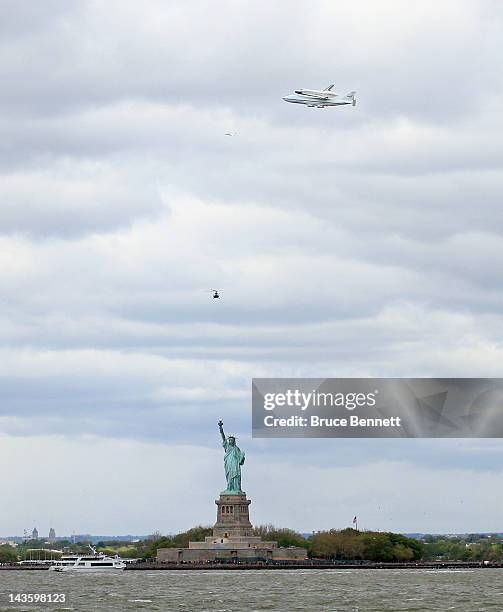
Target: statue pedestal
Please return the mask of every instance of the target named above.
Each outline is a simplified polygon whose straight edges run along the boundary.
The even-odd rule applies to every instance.
[[[215,503],[217,504],[217,521],[213,527],[213,536],[205,537],[205,542],[189,542],[189,549],[214,550],[221,554],[225,551],[235,556],[238,552],[252,558],[258,549],[266,549],[271,550],[277,547],[277,542],[263,542],[259,536],[253,536],[253,528],[249,518],[249,506],[252,502],[246,498],[246,493],[242,492],[238,494],[233,492],[227,494],[223,492]]]
[[[260,537],[253,535],[253,528],[249,518],[249,506],[252,502],[246,498],[246,493],[228,493],[222,492],[216,501],[217,509],[217,520],[213,529],[213,536],[207,536],[204,542],[190,542],[188,548],[160,548],[157,552],[157,558],[158,562],[177,563],[198,563],[230,561],[234,562],[241,561],[253,563],[271,560],[278,560],[299,561],[307,558],[307,549],[297,547],[279,548],[276,541],[262,541]]]
[[[214,537],[221,538],[244,538],[253,536],[253,529],[249,517],[249,506],[252,502],[246,498],[246,493],[238,494],[229,494],[221,493],[219,500],[215,501],[217,508],[217,521],[214,526],[213,531]]]

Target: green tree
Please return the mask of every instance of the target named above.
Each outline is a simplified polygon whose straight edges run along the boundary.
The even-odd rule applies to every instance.
[[[149,539],[146,548],[141,547],[143,552],[142,553],[142,558],[152,558],[156,557],[158,548],[187,548],[190,541],[204,541],[205,537],[212,535],[212,528],[208,526],[197,526],[185,532],[182,532],[173,536],[161,536],[154,539]]]
[[[259,536],[262,541],[276,541],[280,547],[288,547],[292,546],[306,548],[310,548],[310,543],[303,535],[288,528],[279,528],[272,525],[262,525],[255,527],[253,531],[255,536]]]
[[[356,530],[349,528],[342,530],[337,530],[333,529],[323,532],[317,532],[311,539],[312,554],[317,557],[336,559],[345,559],[350,560],[361,559],[364,553],[364,543]]]
[[[342,560],[365,560],[379,562],[394,562],[418,560],[422,557],[422,544],[413,539],[408,538],[400,534],[373,532],[360,532],[349,528],[342,530],[331,530],[327,532],[317,532],[312,539],[312,551],[314,556]]]
[[[16,563],[18,560],[18,556],[15,549],[11,546],[6,544],[4,545],[0,545],[0,563]]]

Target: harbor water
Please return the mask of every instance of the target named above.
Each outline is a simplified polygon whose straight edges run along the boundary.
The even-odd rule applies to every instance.
[[[133,610],[195,612],[250,612],[262,610],[284,612],[303,611],[377,612],[384,611],[445,611],[449,610],[475,612],[503,610],[503,569],[425,570],[334,570],[224,571],[135,571],[64,573],[41,571],[16,571],[0,572],[0,611],[22,610],[125,611]],[[9,603],[10,595],[23,594],[66,594],[66,602],[37,604]]]

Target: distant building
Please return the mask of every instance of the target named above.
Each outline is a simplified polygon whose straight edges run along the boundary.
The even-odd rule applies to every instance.
[[[38,539],[39,537],[38,531],[35,526],[32,532],[32,539]]]
[[[54,528],[51,527],[49,531],[49,535],[48,539],[49,543],[54,543],[56,540],[56,536]]]
[[[91,542],[92,540],[92,535],[90,534],[72,534],[71,538],[71,542],[74,543],[82,543]]]

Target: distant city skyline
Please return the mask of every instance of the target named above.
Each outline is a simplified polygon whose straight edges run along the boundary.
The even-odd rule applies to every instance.
[[[112,534],[97,535],[81,533],[82,534],[73,533],[65,535],[55,536],[53,540],[49,537],[45,537],[39,534],[37,539],[47,541],[48,543],[61,541],[80,542],[92,541],[94,543],[107,539],[114,540],[133,541],[147,539],[152,535],[136,535],[128,534],[116,535],[118,534],[110,535]],[[0,535],[0,541],[11,541],[20,542],[29,540],[29,537],[18,535]]]

